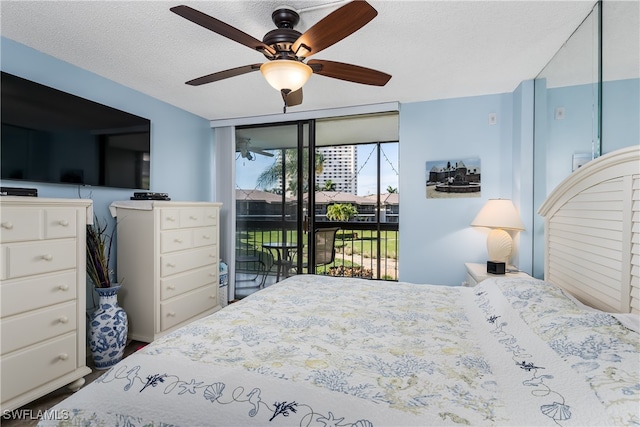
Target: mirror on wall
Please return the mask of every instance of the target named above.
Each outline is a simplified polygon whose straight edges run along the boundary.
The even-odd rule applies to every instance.
[[[607,0],[602,3],[602,93],[601,154],[605,154],[621,148],[640,144],[640,125],[638,121],[640,114],[640,6],[637,1],[615,1]]]
[[[534,96],[535,100],[534,121],[534,209],[536,211],[551,191],[574,170],[600,155],[600,22],[600,4],[596,3],[590,13],[536,78],[534,82]],[[533,275],[541,279],[544,274],[544,222],[534,211],[533,250]]]
[[[576,169],[598,156],[629,146],[640,144],[640,126],[638,122],[640,115],[640,9],[636,1],[605,0],[596,2],[591,12],[537,77],[534,82],[535,98],[534,128],[535,132],[534,149],[534,198],[533,275],[541,279],[544,275],[544,223],[536,211],[553,189]]]

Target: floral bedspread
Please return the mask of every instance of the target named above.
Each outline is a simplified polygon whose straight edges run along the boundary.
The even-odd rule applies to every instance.
[[[284,280],[158,340],[120,362],[100,378],[53,408],[55,414],[66,413],[65,419],[42,421],[40,425],[169,426],[357,426],[491,425],[627,425],[640,423],[640,335],[620,325],[616,319],[605,313],[582,310],[559,289],[536,279],[488,279],[474,288],[421,285],[321,276],[301,275]]]

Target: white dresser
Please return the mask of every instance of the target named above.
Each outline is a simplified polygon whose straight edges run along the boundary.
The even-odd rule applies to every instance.
[[[86,363],[86,226],[93,218],[92,201],[84,199],[53,199],[33,197],[5,197],[0,197],[0,304],[1,360],[1,411],[13,410],[65,385],[76,391],[84,384],[84,376],[91,372]]]
[[[125,201],[112,203],[117,223],[117,277],[122,287],[119,293],[119,302],[127,313],[129,324],[129,339],[148,342],[192,321],[221,309],[218,295],[219,281],[219,217],[220,203],[156,201]]]

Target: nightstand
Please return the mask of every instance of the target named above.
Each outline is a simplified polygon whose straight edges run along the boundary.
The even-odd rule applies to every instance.
[[[527,273],[521,272],[507,273],[504,275],[496,275],[487,273],[487,269],[486,264],[476,263],[465,263],[466,273],[466,279],[463,286],[473,287],[482,281],[490,277],[508,277],[512,278],[519,277],[530,277]]]

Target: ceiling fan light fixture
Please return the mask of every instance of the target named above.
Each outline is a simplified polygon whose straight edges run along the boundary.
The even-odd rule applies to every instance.
[[[260,67],[261,72],[269,84],[279,92],[286,90],[293,92],[301,88],[307,82],[313,71],[309,66],[296,60],[280,59],[264,63]]]

